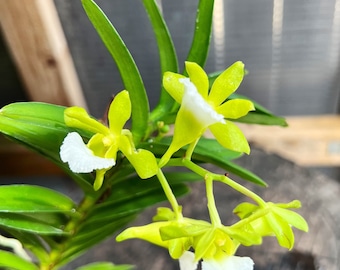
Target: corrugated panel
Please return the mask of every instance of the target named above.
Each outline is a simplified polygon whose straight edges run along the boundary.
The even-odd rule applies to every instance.
[[[236,60],[244,61],[249,72],[240,89],[240,93],[246,94],[268,107],[276,113],[284,115],[303,115],[336,113],[339,99],[340,80],[339,61],[340,39],[340,0],[311,0],[307,1],[261,0],[216,0],[215,20],[210,55],[205,68],[209,71],[225,68]],[[84,14],[79,1],[57,0],[56,4],[68,39],[91,111],[98,117],[102,114],[112,94],[118,92],[123,88],[115,65]],[[119,31],[133,55],[140,69],[153,106],[157,103],[160,79],[157,49],[151,28],[140,1],[109,0],[100,0],[96,2],[102,7]],[[178,0],[164,1],[160,2],[177,50],[181,67],[189,48],[193,31],[197,0]]]

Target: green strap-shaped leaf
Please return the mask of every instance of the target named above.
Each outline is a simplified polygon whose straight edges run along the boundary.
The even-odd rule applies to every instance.
[[[242,95],[237,94],[233,93],[233,94],[229,96],[229,99],[242,99],[249,100],[254,104],[255,110],[256,111],[249,112],[246,116],[236,119],[235,120],[235,121],[245,123],[253,124],[270,125],[276,125],[285,127],[288,126],[287,121],[286,123],[285,118],[274,115],[273,113],[255,101],[248,98]]]
[[[213,12],[214,4],[214,0],[200,0],[197,11],[195,28],[194,35],[189,53],[187,57],[187,61],[195,62],[202,67],[204,67],[207,57],[209,49],[211,32],[212,24]]]
[[[77,233],[68,240],[70,241],[64,244],[67,246],[67,251],[62,254],[60,265],[62,265],[83,253],[90,247],[96,244],[116,232],[132,220],[143,210],[147,207],[166,200],[166,197],[160,187],[159,183],[157,183],[159,188],[150,189],[145,193],[142,192],[136,193],[132,189],[129,196],[125,194],[125,200],[120,200],[116,198],[121,196],[123,189],[124,191],[128,187],[134,187],[133,183],[141,182],[147,185],[150,180],[143,181],[136,177],[125,181],[120,184],[112,188],[112,195],[103,203],[99,204],[90,211],[87,218],[78,229]],[[172,186],[173,191],[176,196],[182,195],[188,192],[188,188],[183,184],[176,184]]]
[[[41,220],[33,218],[33,217],[26,215],[11,213],[0,213],[0,227],[19,230],[34,233],[45,235],[60,235],[67,234],[60,228],[58,228],[51,225]]]
[[[89,249],[89,248],[103,240],[116,232],[133,220],[136,217],[133,215],[120,219],[113,223],[107,224],[102,225],[104,226],[98,227],[97,225],[96,229],[86,233],[81,234],[71,238],[69,242],[65,243],[65,250],[62,254],[62,256],[55,267],[60,267],[71,261],[79,256]]]
[[[0,132],[23,144],[27,147],[47,157],[63,169],[70,174],[70,175],[85,192],[90,193],[94,193],[93,187],[91,182],[92,181],[90,174],[75,174],[70,171],[67,164],[63,163],[60,159],[59,155],[60,147],[64,139],[71,129],[64,124],[64,113],[65,107],[49,104],[37,102],[20,102],[10,104],[0,109]],[[80,129],[78,132],[85,137],[89,138],[89,135]]]
[[[38,235],[27,232],[11,229],[6,228],[6,231],[12,236],[19,240],[25,249],[30,250],[41,262],[48,261],[49,259],[49,255],[47,250],[47,246]]]
[[[34,264],[25,260],[24,259],[17,256],[12,253],[4,251],[0,251],[0,268],[2,269],[21,270],[39,270],[39,268]]]
[[[50,189],[38,186],[28,185],[4,185],[0,187],[0,212],[32,213],[43,212],[41,213],[56,212],[68,212],[72,213],[75,206],[74,202],[68,197],[60,193]]]
[[[161,72],[161,77],[167,71],[178,72],[178,62],[177,57],[171,36],[169,32],[166,24],[155,1],[156,0],[143,0],[144,6],[149,16],[150,21],[156,38],[160,58]],[[160,98],[160,100],[156,108],[152,112],[150,116],[151,121],[156,121],[162,118],[169,110],[172,106],[174,102],[173,98],[167,93],[163,87],[162,88]]]
[[[213,12],[214,4],[214,0],[200,0],[198,5],[195,23],[195,29],[194,34],[189,52],[186,61],[195,62],[203,68],[205,64],[208,54],[210,42],[212,23]],[[179,107],[179,103],[175,103],[171,109],[170,113],[177,112]],[[184,75],[186,75],[186,71],[184,69]],[[167,118],[167,122],[171,122],[168,120]]]
[[[82,2],[85,12],[95,28],[103,42],[112,56],[116,63],[123,81],[125,87],[129,92],[132,105],[132,132],[134,136],[135,143],[137,143],[143,138],[146,131],[149,114],[149,107],[148,100],[143,82],[141,76],[132,56],[115,28],[104,13],[94,1],[90,0],[82,0]]]

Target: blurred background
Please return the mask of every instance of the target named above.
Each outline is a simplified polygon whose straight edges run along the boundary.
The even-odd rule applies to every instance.
[[[332,0],[291,1],[277,0],[272,1],[264,0],[216,0],[210,53],[206,68],[208,72],[222,70],[237,60],[243,61],[249,73],[239,91],[256,100],[274,112],[281,115],[310,115],[338,113],[339,107],[340,72],[339,66],[340,54],[340,1]],[[105,49],[82,9],[80,1],[55,0],[55,2],[90,110],[97,116],[101,116],[112,94],[123,89],[119,75],[111,58]],[[157,47],[151,27],[141,1],[133,1],[117,0],[113,1],[101,0],[98,3],[118,30],[135,59],[140,70],[150,97],[152,108],[157,103],[160,84],[159,61]],[[198,0],[178,0],[164,1],[159,2],[175,44],[181,67],[189,50],[194,28]]]
[[[273,130],[245,126],[244,130],[250,140],[303,166],[327,167],[326,172],[339,179],[340,152],[340,0],[304,0],[296,1],[272,0],[215,0],[215,6],[210,51],[205,68],[207,72],[223,70],[237,60],[243,61],[249,73],[245,78],[238,92],[255,100],[276,114],[289,117],[290,128],[275,130],[275,135],[271,135]],[[42,101],[65,105],[78,105],[87,107],[93,116],[102,117],[113,95],[124,88],[115,64],[84,12],[80,1],[56,0],[30,0],[23,2],[19,0],[10,1],[0,0],[1,30],[0,37],[0,107],[14,101],[29,100]],[[161,78],[157,46],[151,26],[140,0],[97,0],[98,4],[105,12],[122,37],[134,58],[143,78],[150,100],[150,108],[154,107],[158,100]],[[198,0],[158,0],[159,7],[163,13],[173,39],[181,69],[191,46]],[[264,139],[263,134],[269,135]]]

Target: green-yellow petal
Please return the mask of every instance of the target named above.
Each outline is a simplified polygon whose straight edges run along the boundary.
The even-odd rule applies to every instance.
[[[147,225],[136,227],[131,227],[127,229],[122,232],[116,237],[116,241],[120,242],[123,241],[136,238],[141,239],[162,247],[168,248],[168,241],[163,241],[161,238],[159,231],[162,226],[165,226],[169,224],[168,220],[163,222],[155,222]]]
[[[248,114],[249,111],[255,110],[253,103],[251,101],[242,99],[232,99],[234,100],[229,100],[216,108],[217,113],[222,114],[225,118],[230,119],[237,119]]]
[[[306,221],[302,216],[295,212],[287,209],[285,209],[278,207],[273,207],[272,210],[274,213],[282,218],[289,224],[294,227],[295,227],[300,230],[307,232],[308,230],[308,225]]]
[[[108,115],[110,130],[116,135],[120,135],[124,125],[130,117],[131,115],[131,102],[129,96],[129,94],[127,90],[123,90],[115,96],[110,106]]]
[[[236,62],[219,75],[214,82],[208,97],[208,100],[216,107],[226,100],[227,97],[237,90],[243,79],[244,75],[244,65],[241,61]]]
[[[101,157],[105,157],[105,154],[108,148],[104,145],[103,140],[105,137],[106,136],[100,133],[97,133],[90,139],[87,145],[88,148],[92,151],[94,155]]]
[[[189,238],[179,238],[175,239],[168,241],[168,248],[170,256],[174,259],[178,259],[182,256],[185,251],[189,249],[191,245],[191,240],[190,242]]]
[[[175,123],[173,139],[166,153],[164,154],[159,163],[160,167],[164,166],[169,160],[174,153],[184,146],[189,144],[193,142],[201,136],[205,129],[205,128],[199,120],[197,120],[191,112],[186,110],[183,106],[181,106],[177,115]]]
[[[208,96],[209,82],[208,77],[204,70],[196,63],[187,61],[186,63],[185,61],[185,67],[188,74],[191,82],[196,86],[197,90],[205,100],[206,100]]]
[[[159,168],[155,157],[152,152],[142,149],[136,149],[131,155],[127,155],[128,159],[135,169],[137,173],[141,179],[146,179],[151,177],[157,174]]]
[[[172,97],[176,102],[180,104],[182,101],[182,100],[184,93],[184,85],[178,80],[182,78],[187,78],[184,76],[176,73],[170,72],[165,72],[163,76],[163,86],[165,89]]]
[[[239,229],[239,228],[224,227],[220,229],[222,230],[228,235],[241,244],[245,246],[258,245],[262,244],[262,238],[255,230],[251,229],[247,230],[244,228]],[[250,225],[249,228],[253,228]]]
[[[118,147],[119,146],[115,143],[111,145],[107,150],[105,154],[105,158],[113,158],[115,161],[117,157]]]
[[[290,225],[284,220],[279,216],[274,213],[268,213],[265,217],[270,227],[274,233],[280,246],[284,247],[290,250],[291,249],[293,248],[295,240],[294,234]]]
[[[244,135],[240,129],[233,123],[227,120],[225,124],[219,123],[214,124],[210,126],[209,127],[209,128],[219,143],[226,148],[239,152],[243,152],[249,154],[250,152],[250,148],[248,143]]]
[[[96,176],[93,186],[95,191],[99,190],[101,188],[104,178],[105,172],[106,174],[107,169],[102,169],[100,170],[96,170]]]
[[[77,128],[89,131],[96,133],[109,134],[109,129],[101,123],[95,119],[89,116],[85,109],[80,107],[71,107],[64,110],[64,118],[66,125],[70,127]]]
[[[216,230],[215,228],[211,228],[198,238],[197,244],[194,246],[195,250],[195,260],[197,261],[204,257],[205,258],[210,257],[215,255],[216,249],[214,245],[215,238],[216,234]]]
[[[161,236],[163,240],[169,240],[178,238],[196,236],[204,233],[211,228],[211,224],[194,224],[187,222],[181,222],[181,223],[174,221],[173,223],[166,226],[163,226],[160,230]]]
[[[126,136],[121,136],[120,141],[119,148],[123,153],[132,165],[136,171],[140,178],[145,179],[149,178],[157,174],[157,173],[159,169],[157,161],[153,153],[147,150],[141,149],[137,149],[137,150],[133,148],[132,147],[129,140]]]
[[[237,215],[240,219],[243,219],[248,217],[259,208],[258,206],[251,203],[246,202],[242,202],[244,203],[241,203],[234,208],[233,213]]]

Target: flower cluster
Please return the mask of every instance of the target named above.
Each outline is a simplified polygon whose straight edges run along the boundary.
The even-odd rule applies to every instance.
[[[218,142],[224,147],[236,151],[249,153],[250,149],[247,141],[240,129],[228,119],[236,119],[246,115],[249,111],[254,110],[254,106],[251,101],[242,99],[234,99],[226,101],[229,95],[236,91],[243,79],[244,73],[244,64],[241,62],[236,62],[222,73],[214,82],[209,93],[209,83],[208,76],[198,64],[186,61],[185,65],[189,78],[179,74],[170,72],[165,73],[163,79],[163,85],[168,92],[181,106],[177,115],[172,143],[160,162],[161,166],[165,165],[170,158],[172,154],[184,146],[193,143],[202,136],[204,132],[208,129],[212,132]]]
[[[172,208],[160,208],[152,223],[147,225],[128,228],[116,237],[118,242],[133,238],[139,238],[168,249],[171,257],[179,260],[181,270],[195,270],[202,259],[202,270],[252,270],[254,263],[251,258],[234,256],[239,246],[261,245],[264,236],[275,236],[281,246],[290,249],[294,246],[294,235],[292,227],[305,231],[309,228],[303,217],[287,208],[300,208],[300,202],[296,201],[286,204],[276,204],[264,201],[254,193],[223,175],[217,175],[202,168],[191,161],[191,156],[198,141],[208,128],[222,147],[240,152],[249,153],[250,149],[247,141],[240,129],[231,121],[246,115],[250,111],[255,109],[251,101],[243,99],[227,99],[236,90],[244,78],[244,66],[242,62],[236,62],[218,76],[209,90],[208,76],[200,66],[191,62],[186,62],[185,66],[188,77],[176,73],[166,72],[163,78],[163,86],[180,105],[175,122],[173,138],[170,145],[158,162],[151,151],[135,148],[131,131],[123,128],[131,114],[131,104],[128,91],[122,91],[114,98],[108,113],[109,127],[89,116],[83,108],[72,107],[65,110],[65,123],[70,127],[93,133],[90,139],[85,145],[81,136],[76,132],[72,132],[67,135],[60,149],[60,156],[63,161],[68,163],[71,170],[76,173],[85,173],[97,171],[93,189],[98,190],[102,185],[105,173],[116,164],[118,150],[128,159],[141,179],[157,176]],[[166,166],[174,153],[189,144],[182,165],[199,175],[205,180],[208,206],[211,222],[183,217],[181,209],[162,171],[162,167]],[[215,205],[213,190],[213,181],[223,182],[256,202],[256,204],[242,203],[233,210],[240,220],[229,226],[223,225]]]
[[[152,153],[143,149],[135,149],[131,132],[123,127],[131,115],[131,104],[128,92],[125,90],[116,95],[110,106],[108,114],[109,127],[90,117],[84,109],[79,107],[70,107],[65,110],[65,123],[70,127],[80,129],[94,133],[94,134],[85,146],[80,135],[76,132],[69,133],[64,140],[60,150],[60,156],[62,161],[69,164],[70,169],[76,173],[87,173],[96,170],[96,178],[94,182],[94,189],[98,190],[102,185],[105,173],[116,164],[117,152],[121,151],[133,166],[138,174],[142,179],[149,178],[156,174],[158,170],[157,161]]]

